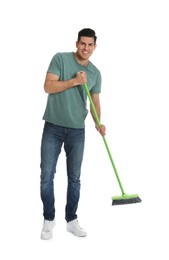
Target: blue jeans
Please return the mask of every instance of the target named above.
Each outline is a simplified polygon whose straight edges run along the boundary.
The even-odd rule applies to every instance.
[[[63,143],[66,156],[68,185],[67,183],[67,200],[65,210],[65,218],[67,222],[68,222],[77,218],[76,211],[77,211],[80,194],[80,182],[81,168],[83,157],[85,136],[85,132],[84,128],[80,129],[76,129],[57,126],[51,123],[45,122],[42,138],[41,147],[41,181],[40,185],[41,191],[41,197],[43,204],[43,215],[46,220],[53,220],[55,217],[55,207],[54,184],[54,177],[56,170],[57,162]]]

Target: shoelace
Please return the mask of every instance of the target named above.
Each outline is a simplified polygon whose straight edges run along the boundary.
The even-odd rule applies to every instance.
[[[46,232],[50,232],[50,227],[51,229],[50,222],[46,222],[44,225],[43,231],[44,230]]]

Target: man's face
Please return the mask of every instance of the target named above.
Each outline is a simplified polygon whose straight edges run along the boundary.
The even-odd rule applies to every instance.
[[[89,58],[92,54],[96,47],[96,44],[94,44],[94,38],[90,37],[80,37],[80,38],[79,42],[76,42],[77,51],[79,58],[80,58],[84,60],[88,60]]]

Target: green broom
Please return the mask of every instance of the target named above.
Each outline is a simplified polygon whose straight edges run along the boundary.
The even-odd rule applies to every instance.
[[[125,193],[121,182],[116,168],[107,143],[105,136],[102,136],[103,138],[104,143],[106,147],[109,157],[115,173],[117,180],[121,190],[122,195],[117,196],[113,196],[112,199],[112,205],[117,205],[128,204],[141,202],[141,200],[138,196],[138,194],[127,194]],[[92,110],[96,120],[97,124],[100,129],[101,125],[101,124],[99,119],[93,102],[89,91],[86,82],[84,85],[86,92],[87,95],[89,99]]]

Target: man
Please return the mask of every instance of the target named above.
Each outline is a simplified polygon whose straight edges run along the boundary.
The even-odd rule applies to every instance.
[[[100,107],[99,94],[101,90],[101,76],[100,72],[89,59],[96,47],[96,38],[95,31],[89,28],[86,28],[78,32],[78,38],[76,44],[76,52],[57,53],[53,56],[48,69],[44,85],[45,92],[49,94],[46,107],[43,118],[45,122],[43,131],[41,147],[41,197],[43,204],[43,211],[44,221],[41,236],[42,239],[51,239],[54,225],[55,212],[54,183],[54,175],[56,171],[56,164],[63,144],[66,156],[68,185],[67,186],[67,201],[65,209],[65,218],[67,222],[67,230],[77,236],[81,237],[86,236],[86,232],[79,225],[76,212],[78,207],[80,192],[80,182],[81,168],[83,156],[85,135],[85,127],[84,122],[88,112],[86,108],[86,101],[87,97],[83,83],[87,83],[94,104],[99,118],[100,118]],[[99,128],[91,111],[95,123],[96,129],[104,136],[106,130],[104,124]]]

